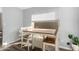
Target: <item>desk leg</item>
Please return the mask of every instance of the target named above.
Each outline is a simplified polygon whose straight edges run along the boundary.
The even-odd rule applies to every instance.
[[[45,43],[43,43],[43,51],[45,51]]]
[[[21,33],[21,49],[23,45],[23,30]]]
[[[27,38],[28,49],[29,52],[29,40]]]
[[[29,39],[27,37],[27,48],[29,52]]]
[[[59,47],[58,44],[59,46],[58,36],[57,34],[56,40],[55,44],[56,42],[55,47],[55,51],[59,51]]]
[[[43,42],[43,51],[45,51],[45,43]],[[43,40],[45,39],[46,35],[43,35]]]
[[[32,35],[32,49],[34,49],[33,40],[33,32]]]

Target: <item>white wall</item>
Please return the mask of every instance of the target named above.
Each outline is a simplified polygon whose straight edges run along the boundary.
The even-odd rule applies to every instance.
[[[29,26],[31,26],[31,15],[30,11],[26,9],[26,10],[23,11],[23,25],[24,27]]]
[[[14,41],[18,38],[18,34],[20,34],[18,32],[21,26],[23,26],[23,14],[22,10],[18,9],[20,8],[11,7],[7,7],[2,9],[3,13],[2,12],[3,16],[2,14],[3,18],[3,44],[5,42],[10,43]]]
[[[2,8],[0,6],[0,13],[2,13]]]
[[[68,34],[70,34],[70,33],[78,36],[79,34],[79,29],[78,31],[79,25],[78,27],[79,14],[78,16],[79,12],[79,8],[65,7],[59,9],[59,13],[60,25],[60,37],[59,35],[60,39],[60,45],[62,45],[66,47],[70,47],[67,45],[67,42],[70,42],[70,39],[68,38]]]

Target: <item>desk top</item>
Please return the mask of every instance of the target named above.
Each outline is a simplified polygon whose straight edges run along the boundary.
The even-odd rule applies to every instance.
[[[56,29],[45,29],[33,28],[35,29],[23,30],[25,32],[37,33],[45,34],[49,34],[54,35],[56,31]]]

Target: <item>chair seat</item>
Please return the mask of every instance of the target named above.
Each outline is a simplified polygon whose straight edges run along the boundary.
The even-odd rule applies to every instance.
[[[43,42],[54,44],[55,44],[55,38],[51,37],[46,37]]]
[[[28,43],[30,44],[25,44],[24,47],[28,46],[32,46],[32,44]]]
[[[23,34],[23,37],[26,38],[31,35],[29,34]],[[22,36],[20,35],[19,35],[20,37]]]

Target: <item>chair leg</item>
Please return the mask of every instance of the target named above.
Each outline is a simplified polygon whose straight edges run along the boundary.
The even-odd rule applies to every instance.
[[[28,50],[29,52],[29,40],[27,38],[27,42]]]
[[[56,38],[55,50],[55,51],[59,51],[59,49],[58,44],[59,46],[58,42],[58,38]]]
[[[59,51],[59,49],[57,45],[55,48],[55,51]]]
[[[43,43],[43,51],[45,51],[45,43]]]
[[[32,35],[32,49],[34,49],[33,40],[33,32]]]
[[[28,47],[28,52],[29,50],[29,45]]]
[[[21,49],[23,46],[23,31],[21,34]]]
[[[34,46],[32,44],[32,49],[34,49]]]

